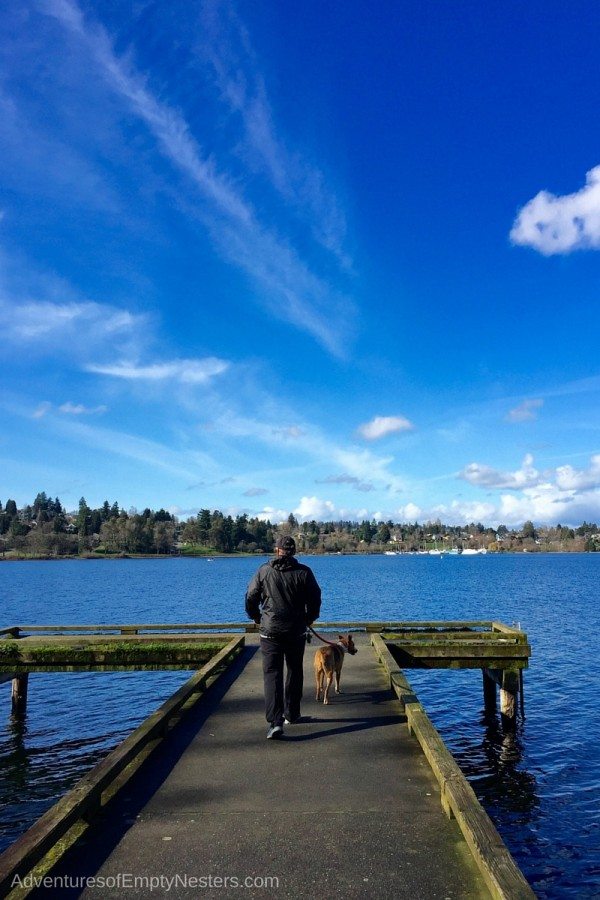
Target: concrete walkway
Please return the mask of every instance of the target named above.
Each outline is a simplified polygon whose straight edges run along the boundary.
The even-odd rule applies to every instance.
[[[267,741],[263,707],[261,657],[252,638],[231,671],[182,722],[119,795],[97,824],[64,860],[57,872],[72,877],[92,876],[121,879],[120,886],[66,890],[53,889],[52,896],[117,897],[311,897],[374,897],[422,900],[489,897],[485,885],[455,823],[443,816],[436,782],[416,741],[409,736],[398,706],[366,637],[358,636],[359,654],[345,659],[340,695],[334,695],[329,707],[315,703],[312,668],[314,644],[306,649],[304,714],[311,717],[306,723],[286,727],[284,741]],[[180,877],[169,889],[166,878]],[[143,880],[163,877],[162,884]]]

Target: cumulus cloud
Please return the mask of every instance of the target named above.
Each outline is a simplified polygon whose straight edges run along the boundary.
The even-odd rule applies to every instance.
[[[472,522],[489,522],[493,517],[496,511],[496,507],[492,503],[481,501],[472,501],[454,500],[448,505],[440,505],[433,508],[431,518],[438,518],[443,519],[448,522],[454,522],[458,524],[466,524]]]
[[[331,517],[335,511],[335,506],[331,501],[321,499],[315,496],[309,497],[304,496],[301,499],[297,508],[293,510],[295,516],[303,520],[321,519],[322,520]]]
[[[228,369],[229,365],[227,361],[213,357],[208,357],[201,359],[183,359],[141,366],[134,363],[125,362],[109,365],[99,365],[91,364],[86,367],[86,371],[99,374],[130,380],[162,381],[171,380],[191,384],[203,384],[208,382],[211,378],[224,372]]]
[[[560,466],[556,470],[556,485],[562,490],[584,491],[600,487],[600,453],[591,457],[591,462],[590,467],[586,470],[577,470],[569,465]]]
[[[525,399],[520,405],[509,411],[505,417],[505,420],[514,423],[534,420],[537,416],[537,410],[543,406],[543,399]]]
[[[533,466],[533,457],[529,453],[525,457],[521,468],[513,472],[502,472],[491,467],[474,462],[468,465],[459,473],[459,477],[473,485],[499,489],[508,488],[523,489],[540,483],[541,479],[540,473]]]
[[[358,434],[366,440],[372,441],[380,439],[390,434],[412,430],[414,426],[409,420],[401,416],[376,416],[370,421],[361,425],[357,430]]]
[[[269,521],[273,523],[277,523],[285,521],[289,515],[289,510],[279,509],[273,507],[265,506],[261,511],[256,514],[256,517],[262,521]]]
[[[510,233],[513,243],[532,247],[545,255],[562,254],[581,249],[600,249],[600,165],[587,172],[585,186],[575,193],[562,196],[555,195],[545,190],[541,191],[520,210]]]
[[[401,522],[413,522],[418,520],[422,517],[423,513],[422,509],[414,503],[410,502],[400,508],[396,511]]]

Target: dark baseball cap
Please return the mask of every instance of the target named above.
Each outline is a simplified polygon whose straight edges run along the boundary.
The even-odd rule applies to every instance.
[[[288,554],[293,555],[296,551],[296,546],[295,542],[293,538],[289,536],[285,536],[279,538],[276,543],[275,547],[279,550],[283,551]]]

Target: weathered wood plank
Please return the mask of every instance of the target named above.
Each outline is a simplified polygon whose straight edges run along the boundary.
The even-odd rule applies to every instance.
[[[502,640],[508,643],[517,643],[517,637],[513,635],[502,635],[497,632],[470,629],[464,630],[452,630],[445,631],[441,630],[411,630],[388,632],[384,632],[385,641],[395,640],[416,643],[420,641],[431,641],[435,642],[444,641],[451,642],[455,641],[490,642]]]
[[[530,658],[532,649],[528,645],[509,643],[490,643],[481,642],[477,643],[455,642],[444,644],[439,643],[407,644],[396,641],[387,641],[388,645],[393,645],[397,650],[417,658],[474,658],[499,657],[522,658]]]
[[[535,894],[514,861],[493,824],[479,803],[471,787],[464,778],[449,780],[445,787],[445,792],[455,818],[485,878],[492,895],[499,900],[533,900]]]
[[[404,706],[410,730],[417,738],[440,785],[442,808],[454,816],[495,900],[532,900],[535,896],[525,878],[516,865],[495,827],[479,803],[472,789],[415,695],[413,701]],[[393,673],[392,686],[397,674],[397,663],[391,653],[384,653],[381,645],[386,643],[378,636],[373,636],[372,643],[381,663]],[[402,673],[398,678],[404,686],[409,684]]]
[[[213,623],[147,623],[61,625],[57,624],[39,625],[25,625],[13,626],[5,631],[16,630],[30,633],[45,632],[120,632],[124,629],[136,629],[140,631],[167,631],[178,632],[190,630],[241,630],[258,627],[247,621],[241,622]],[[400,621],[396,620],[374,621],[358,620],[360,621],[320,622],[313,624],[316,630],[328,628],[356,628],[364,630],[371,628],[379,630],[390,629],[438,628],[468,628],[475,627],[491,629],[493,622],[480,620],[444,621]]]

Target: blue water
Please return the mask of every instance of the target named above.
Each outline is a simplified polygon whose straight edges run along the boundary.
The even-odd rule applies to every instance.
[[[409,679],[539,897],[600,897],[600,724],[597,696],[600,651],[599,554],[520,555],[461,558],[403,557],[315,557],[307,559],[324,589],[322,619],[480,619],[522,624],[532,643],[533,656],[525,677],[526,718],[513,736],[504,734],[496,721],[483,717],[480,671],[410,671]],[[34,674],[30,678],[28,714],[24,725],[10,720],[10,684],[0,685],[0,848],[6,846],[85,772],[189,676],[184,672]],[[262,559],[204,559],[29,562],[0,564],[0,624],[243,621],[243,597],[248,579]]]

